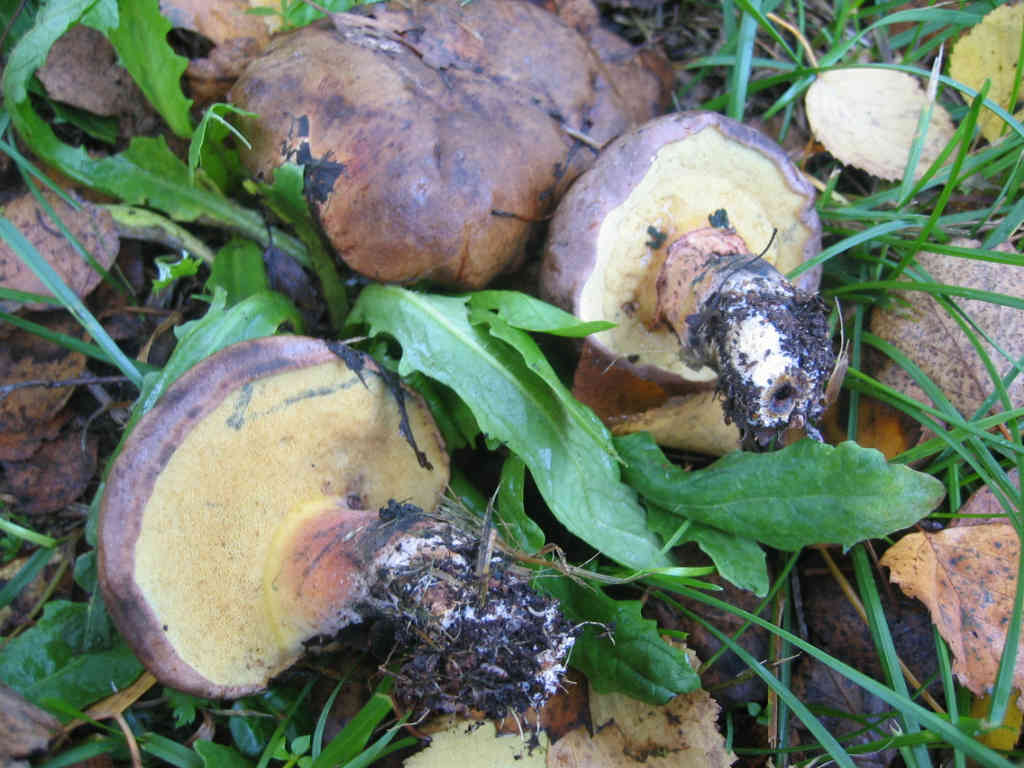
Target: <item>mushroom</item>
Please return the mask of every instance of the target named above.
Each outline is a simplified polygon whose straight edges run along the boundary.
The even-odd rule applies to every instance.
[[[462,288],[478,288],[522,261],[530,237],[577,175],[590,165],[600,144],[667,107],[672,71],[654,56],[637,57],[637,66],[626,66],[622,50],[606,46],[618,61],[608,66],[579,33],[542,8],[516,0],[438,0],[428,3],[372,5],[355,13],[331,14],[333,28],[310,26],[275,40],[261,57],[251,63],[230,92],[230,101],[258,116],[242,120],[242,129],[252,145],[241,157],[253,174],[268,180],[274,169],[288,160],[305,166],[305,192],[332,246],[351,269],[377,281],[407,282],[425,279]]]
[[[144,664],[165,684],[197,695],[234,698],[264,688],[272,677],[298,661],[311,638],[333,635],[349,624],[369,618],[385,617],[408,636],[430,637],[428,656],[446,659],[460,649],[444,645],[447,639],[492,627],[496,613],[513,617],[554,638],[551,646],[536,643],[524,656],[531,661],[510,684],[520,685],[520,698],[501,703],[522,710],[553,692],[572,640],[556,604],[536,594],[500,560],[492,562],[487,605],[478,604],[474,537],[435,516],[449,477],[449,459],[425,402],[368,357],[345,346],[313,339],[281,336],[242,342],[207,358],[176,381],[130,433],[109,474],[101,505],[98,537],[100,586],[115,623]],[[430,704],[453,709],[466,702],[501,713],[498,703],[452,694]],[[511,668],[510,662],[479,653],[481,663]],[[501,595],[519,590],[511,607]],[[409,663],[422,665],[422,652]]]
[[[758,131],[712,112],[684,112],[655,119],[613,141],[563,198],[550,227],[541,273],[541,295],[585,320],[610,320],[617,325],[588,339],[584,353],[586,365],[577,370],[576,391],[584,397],[601,389],[603,373],[614,367],[621,386],[635,386],[645,400],[639,414],[603,413],[621,431],[654,426],[653,412],[669,412],[673,423],[698,424],[695,435],[673,433],[671,425],[656,436],[674,446],[722,453],[738,445],[741,433],[762,443],[790,427],[809,428],[823,413],[826,386],[835,365],[823,303],[814,295],[821,268],[808,269],[792,284],[783,275],[819,253],[821,233],[812,191],[780,147]],[[710,402],[713,389],[723,395],[720,409]]]

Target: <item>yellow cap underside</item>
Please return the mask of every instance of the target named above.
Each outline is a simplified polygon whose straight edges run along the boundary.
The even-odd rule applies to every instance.
[[[661,263],[651,263],[654,258],[664,259],[666,248],[656,252],[644,244],[651,240],[648,226],[666,234],[669,244],[687,232],[709,226],[708,216],[718,209],[726,209],[730,223],[752,251],[759,253],[770,243],[775,228],[779,231],[764,257],[784,273],[802,263],[809,231],[799,219],[807,200],[793,191],[770,159],[723,136],[715,127],[708,127],[685,139],[665,145],[655,154],[648,171],[626,200],[606,216],[599,231],[594,275],[603,276],[587,281],[581,292],[579,310],[581,320],[610,320],[618,326],[595,335],[598,341],[622,355],[638,355],[637,363],[656,366],[692,381],[711,381],[716,375],[710,368],[695,370],[679,361],[679,344],[669,330],[648,330],[641,316],[627,313],[622,307],[638,299],[638,289],[645,284],[650,290]]]
[[[409,444],[398,433],[399,416],[394,400],[375,374],[364,372],[369,394],[358,378],[341,363],[328,363],[265,378],[233,393],[188,434],[157,479],[135,549],[136,579],[181,658],[214,683],[225,685],[258,685],[294,661],[302,649],[297,642],[281,647],[268,621],[262,593],[264,561],[275,528],[297,504],[324,496],[360,495],[368,509],[376,509],[392,497],[432,509],[446,480],[443,472],[419,469]],[[410,403],[411,428],[436,468],[445,466],[428,413]]]

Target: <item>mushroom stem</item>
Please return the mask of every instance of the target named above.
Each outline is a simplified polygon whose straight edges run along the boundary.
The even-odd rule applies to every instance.
[[[416,705],[447,712],[475,709],[499,719],[509,712],[540,706],[557,688],[575,634],[554,601],[531,590],[527,571],[514,566],[503,553],[493,552],[486,572],[477,573],[478,538],[411,505],[391,501],[379,511],[350,509],[343,499],[326,498],[299,507],[277,530],[264,576],[265,594],[271,622],[278,626],[284,643],[304,642],[319,635],[332,635],[348,624],[370,620],[380,623],[394,635],[394,659],[401,659],[397,677],[396,695]],[[302,605],[302,620],[295,620],[295,605]]]
[[[710,227],[688,233],[672,244],[657,281],[658,315],[679,338],[681,359],[691,366],[707,365],[717,371],[727,422],[734,422],[761,446],[789,428],[802,428],[817,437],[811,423],[821,418],[826,404],[825,391],[835,363],[824,304],[817,296],[800,292],[767,261],[751,253],[745,242],[731,229]]]

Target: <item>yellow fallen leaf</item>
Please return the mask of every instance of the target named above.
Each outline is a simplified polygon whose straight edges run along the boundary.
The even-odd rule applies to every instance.
[[[898,302],[872,310],[870,330],[899,349],[930,377],[961,414],[970,418],[994,389],[991,376],[972,343],[957,321],[929,294],[917,290],[899,293],[906,303]],[[915,259],[937,282],[1024,298],[1024,266],[984,261],[921,251]],[[998,349],[983,340],[983,346],[1000,376],[1006,376],[1017,359],[1024,355],[1024,315],[1016,308],[973,299],[955,298],[954,302]],[[878,380],[921,402],[930,401],[904,370],[894,362],[888,361],[872,373]],[[1024,381],[1019,375],[1007,387],[1012,407],[1024,405]],[[979,241],[956,238],[949,244],[964,247],[980,247]],[[1005,243],[994,249],[1012,254],[1014,249]]]
[[[526,733],[525,737],[517,734],[498,736],[493,722],[484,722],[453,719],[449,726],[443,730],[431,734],[431,743],[425,749],[406,759],[403,765],[407,768],[450,768],[454,763],[460,768],[505,768],[510,765],[519,768],[544,768],[549,747],[547,736],[543,731]]]
[[[131,686],[115,693],[91,706],[85,713],[90,720],[73,720],[64,727],[65,734],[69,733],[78,727],[87,723],[91,720],[99,721],[119,716],[130,707],[158,681],[150,672],[143,672]]]
[[[574,730],[555,742],[548,751],[547,768],[679,768],[727,768],[737,759],[727,748],[717,725],[719,705],[708,693],[702,690],[676,696],[663,706],[649,705],[621,694],[599,694],[591,688],[589,693],[590,717],[594,732],[592,736],[584,727]]]
[[[987,98],[1009,110],[1014,107],[1010,100],[1014,93],[1018,57],[1024,19],[1024,5],[1001,5],[986,15],[982,21],[956,43],[950,57],[950,75],[955,79],[977,90],[981,88],[987,78],[992,82]],[[987,140],[994,143],[1003,134],[1006,127],[1002,118],[987,108],[982,110],[979,119],[980,130]],[[1019,120],[1024,118],[1024,109],[1014,115]]]
[[[820,74],[808,90],[805,99],[808,120],[814,134],[832,155],[845,164],[855,166],[883,179],[896,180],[903,177],[922,110],[928,103],[927,95],[917,79],[905,73],[886,69],[865,68],[828,71]],[[935,103],[919,161],[913,173],[918,179],[948,143],[954,131],[951,118],[942,106]]]
[[[933,621],[954,655],[953,671],[964,685],[978,696],[986,694],[995,681],[1016,588],[1019,542],[1013,527],[1008,522],[947,528],[935,533],[912,533],[905,536],[885,553],[880,563],[891,569],[890,578],[908,595],[922,601],[929,609]],[[1024,690],[1024,648],[1018,652],[1014,676],[1015,687]]]

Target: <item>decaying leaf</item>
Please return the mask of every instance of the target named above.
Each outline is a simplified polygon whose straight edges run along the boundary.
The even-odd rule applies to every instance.
[[[808,90],[805,101],[808,119],[814,134],[834,157],[846,164],[855,166],[883,179],[896,180],[903,177],[922,111],[930,101],[917,79],[905,73],[886,69],[864,68],[828,71],[820,74]],[[920,159],[914,171],[915,178],[920,177],[951,139],[954,129],[950,115],[938,104],[934,104]]]
[[[535,735],[531,732],[525,736],[516,735],[496,735],[494,723],[459,719],[453,719],[449,727],[431,735],[431,742],[429,746],[406,760],[404,764],[407,768],[449,768],[455,760],[461,768],[490,768],[494,766],[515,766],[519,768],[543,768],[546,764],[546,756],[549,750],[547,736],[542,730]]]
[[[619,694],[600,694],[590,690],[591,719],[594,729],[593,737],[583,728],[575,730],[554,744],[548,751],[548,768],[688,768],[718,768],[731,765],[737,758],[726,747],[717,725],[719,705],[703,690],[677,696],[664,706],[652,706]]]
[[[56,439],[63,427],[71,417],[71,411],[66,409],[59,412],[50,420],[36,422],[29,425],[22,431],[0,431],[0,461],[20,461],[28,458],[38,451],[44,442]],[[0,404],[0,415],[4,409]]]
[[[5,203],[2,214],[10,220],[78,295],[84,297],[100,282],[101,275],[75,251],[71,243],[64,237],[30,193],[26,192]],[[69,230],[103,269],[108,269],[116,258],[119,247],[119,240],[112,217],[106,210],[90,203],[84,203],[76,210],[49,191],[44,191],[44,197]],[[0,286],[10,289],[45,295],[50,295],[41,282],[5,242],[0,241]],[[20,308],[32,310],[48,309],[48,305],[40,303],[19,304],[11,301],[0,301],[0,311],[12,312]]]
[[[176,27],[197,33],[208,39],[216,46],[237,38],[252,38],[264,45],[269,41],[270,34],[280,26],[280,17],[276,15],[257,15],[248,12],[254,7],[278,5],[265,2],[250,2],[246,0],[219,0],[213,3],[203,0],[159,0],[160,12]]]
[[[956,43],[950,57],[950,76],[975,89],[980,89],[986,80],[992,81],[988,98],[1010,111],[1016,106],[1009,101],[1015,92],[1016,74],[1022,29],[1024,25],[1024,5],[1019,4],[1013,5],[1006,4],[998,7],[986,15],[982,21]],[[983,109],[979,117],[980,130],[989,142],[995,142],[1003,134],[1005,127],[1004,120],[988,109]],[[1024,109],[1014,113],[1018,120],[1024,118]]]
[[[51,715],[27,701],[19,694],[6,686],[0,684],[0,765],[12,765],[15,758],[25,758],[45,750],[50,742],[60,731],[60,723]]]
[[[983,695],[994,684],[1005,641],[1005,628],[1009,620],[1016,588],[1019,541],[1012,525],[1004,522],[973,526],[951,527],[936,533],[914,533],[907,535],[885,553],[880,564],[891,568],[891,579],[907,594],[920,600],[929,608],[934,622],[955,656],[953,670],[961,682],[977,695]],[[1013,680],[1018,690],[1024,690],[1024,651],[1019,650]]]
[[[48,381],[66,379],[80,375],[85,368],[85,355],[69,350],[25,331],[17,330],[5,338],[0,346],[0,380],[5,384],[30,381]],[[37,425],[51,422],[74,391],[70,387],[56,388],[29,387],[11,392],[0,401],[0,433],[7,434],[26,432]],[[62,313],[48,313],[32,318],[53,330],[65,333],[75,333],[77,326],[73,319]]]
[[[99,31],[82,25],[75,25],[51,47],[45,64],[35,72],[51,99],[103,116],[109,116],[145,111],[145,99],[127,71],[119,65],[117,53],[105,35]]]
[[[270,40],[270,35],[281,26],[281,17],[276,14],[258,15],[248,12],[254,7],[267,6],[280,8],[279,2],[248,0],[222,0],[212,3],[201,0],[160,0],[160,11],[176,27],[196,33],[211,41],[214,47],[204,56],[190,59],[186,72],[189,95],[201,105],[226,100],[226,93],[248,63],[260,53]]]
[[[2,463],[8,486],[18,499],[20,509],[24,514],[37,515],[59,510],[74,501],[85,492],[95,472],[98,452],[98,437],[90,436],[84,442],[79,431],[73,429],[52,442],[46,443],[27,460]]]
[[[895,303],[872,312],[870,327],[873,332],[898,348],[935,382],[961,414],[970,418],[992,391],[992,380],[974,347],[955,319],[929,294],[919,291],[908,291],[899,295],[908,303]],[[1024,267],[921,251],[915,259],[937,283],[955,285],[1024,298]],[[1015,361],[1024,356],[1024,315],[1018,309],[982,301],[957,298],[952,300],[1001,349],[1005,356],[983,341],[984,348],[1001,376],[1006,376]],[[898,364],[887,361],[874,374],[878,380],[921,402],[930,401]],[[1007,388],[1011,401],[1016,408],[1024,402],[1024,378],[1018,375]],[[979,247],[978,241],[955,239],[949,244],[964,247]],[[1013,253],[1011,246],[1001,245],[996,250]]]

